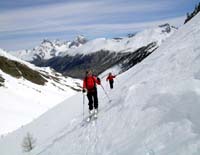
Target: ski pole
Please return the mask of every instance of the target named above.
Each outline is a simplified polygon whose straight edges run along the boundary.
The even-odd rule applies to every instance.
[[[115,77],[117,82],[118,82],[119,85],[119,81],[117,77]]]
[[[85,100],[85,96],[83,92],[83,121],[84,119],[84,108]]]
[[[102,85],[101,83],[101,86],[108,99],[109,101],[110,103],[111,101],[111,100],[109,96]]]

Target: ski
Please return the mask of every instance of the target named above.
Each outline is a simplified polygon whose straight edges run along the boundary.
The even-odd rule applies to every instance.
[[[87,117],[86,120],[88,122],[90,122],[97,119],[98,118],[97,113],[93,113]]]
[[[86,119],[86,122],[90,122],[94,116],[94,113],[90,114]]]
[[[82,125],[83,126],[85,126],[86,124],[90,124],[89,123],[94,121],[97,120],[98,116],[98,114],[97,113],[93,113],[89,115],[85,118],[84,119]]]

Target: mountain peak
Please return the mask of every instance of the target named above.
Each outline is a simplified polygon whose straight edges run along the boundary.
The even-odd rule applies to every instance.
[[[164,29],[161,31],[164,32],[170,33],[172,29],[179,29],[177,28],[176,27],[169,24],[170,23],[164,23],[166,24],[162,24],[157,27]]]
[[[159,27],[170,27],[170,24],[168,23],[163,24],[159,25]]]
[[[75,40],[76,41],[82,44],[86,43],[88,40],[82,35],[78,35]]]
[[[42,43],[51,43],[51,41],[47,39],[43,39]]]

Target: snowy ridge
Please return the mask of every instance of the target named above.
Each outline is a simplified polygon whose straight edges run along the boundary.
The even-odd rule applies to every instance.
[[[36,118],[40,115],[59,103],[65,99],[77,93],[74,89],[80,89],[79,84],[80,86],[80,80],[73,79],[68,77],[68,78],[63,77],[62,75],[56,72],[49,68],[40,68],[19,59],[0,49],[0,55],[8,59],[9,60],[13,60],[22,64],[23,64],[36,71],[40,74],[44,76],[47,81],[44,85],[38,85],[27,80],[22,77],[18,78],[12,76],[4,72],[0,68],[0,76],[5,80],[2,87],[0,87],[1,100],[0,105],[0,122],[1,126],[0,130],[0,134],[4,134],[12,131],[26,124]]]
[[[200,125],[199,121],[200,97],[200,57],[199,59],[200,51],[200,15],[197,15],[191,22],[183,26],[176,34],[171,37],[157,50],[138,65],[124,73],[118,76],[115,82],[114,90],[109,90],[104,78],[102,83],[113,102],[109,103],[101,87],[98,87],[99,101],[100,104],[98,120],[85,126],[81,126],[82,114],[82,102],[83,97],[81,93],[68,99],[55,108],[52,109],[30,124],[0,140],[0,153],[4,155],[17,155],[21,154],[38,155],[61,155],[65,154],[110,155],[183,155],[199,155],[200,147]],[[30,153],[22,153],[21,143],[27,132],[30,132],[37,141],[36,146]],[[87,113],[87,105],[85,105],[85,110]]]
[[[0,49],[0,56],[3,56],[11,60],[17,61],[21,63],[23,63],[27,65],[29,65],[29,67],[33,66],[35,66],[31,64],[26,62],[27,61],[22,60],[19,58],[12,55],[10,55],[12,54],[5,51],[2,49]]]
[[[156,42],[159,47],[164,40],[165,40],[174,33],[177,29],[172,26],[168,25],[170,24],[165,24],[164,26],[160,26],[156,28],[152,29],[148,29],[138,33],[135,36],[131,37],[126,37],[119,39],[113,39],[99,38],[88,42],[84,45],[79,48],[73,49],[74,50],[68,52],[69,55],[82,54],[88,54],[102,50],[106,50],[116,52],[133,52],[139,48],[146,46],[151,43],[154,42]]]

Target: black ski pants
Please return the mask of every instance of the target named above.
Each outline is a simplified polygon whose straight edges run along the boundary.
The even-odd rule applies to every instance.
[[[87,93],[87,96],[89,101],[88,106],[89,104],[89,110],[93,110],[93,108],[98,109],[98,103],[97,90],[90,92]]]
[[[109,80],[110,88],[113,89],[113,86],[114,80]]]

